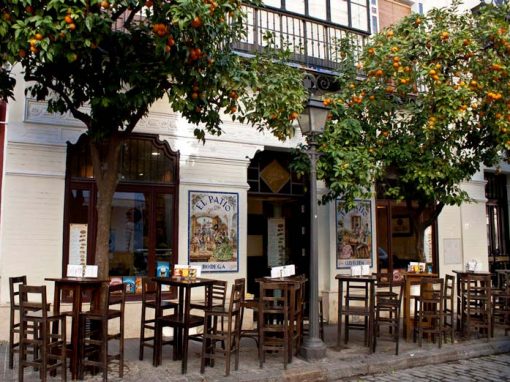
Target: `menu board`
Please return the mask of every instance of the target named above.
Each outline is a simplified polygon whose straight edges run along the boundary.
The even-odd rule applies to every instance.
[[[70,224],[69,249],[69,264],[74,265],[86,265],[87,255],[87,236],[88,228],[87,224]]]
[[[269,218],[268,221],[268,266],[271,267],[280,266],[284,265],[286,260],[285,233],[285,218]]]

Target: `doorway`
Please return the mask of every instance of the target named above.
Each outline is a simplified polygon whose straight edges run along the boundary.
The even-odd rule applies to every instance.
[[[381,199],[376,200],[377,252],[377,270],[381,273],[393,273],[397,270],[400,274],[408,269],[408,265],[412,262],[418,262],[422,261],[417,250],[415,231],[406,204],[395,200]],[[424,241],[424,248],[425,262],[433,267],[434,272],[437,272],[435,225],[432,225],[425,230]]]
[[[305,177],[300,177],[291,171],[289,165],[292,159],[289,152],[265,150],[256,154],[248,169],[248,181],[251,187],[248,193],[247,246],[247,291],[258,296],[258,285],[255,280],[260,277],[269,276],[271,267],[284,265],[295,264],[296,274],[304,274],[309,278],[309,198],[306,187],[307,181]]]

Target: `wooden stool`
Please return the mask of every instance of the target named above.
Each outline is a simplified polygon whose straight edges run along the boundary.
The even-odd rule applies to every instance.
[[[422,346],[423,334],[430,334],[434,341],[437,336],[438,342],[438,347],[441,348],[444,331],[443,326],[445,313],[444,312],[444,280],[439,278],[423,278],[420,282],[420,296],[415,301],[414,334],[414,340],[416,343],[416,335],[418,335],[418,342],[420,347]]]
[[[261,369],[265,361],[265,355],[267,351],[281,351],[283,355],[284,369],[287,369],[287,364],[292,355],[292,351],[289,347],[290,330],[289,313],[289,284],[280,282],[267,280],[260,282],[260,288],[258,312],[259,352],[259,364]]]
[[[455,330],[454,321],[454,292],[455,276],[446,274],[445,276],[444,293],[444,321],[443,326],[445,343],[446,341],[446,337],[449,332],[450,335],[451,343],[454,343],[454,334]]]
[[[34,286],[20,285],[19,290],[20,321],[19,360],[19,381],[22,382],[24,377],[24,368],[30,366],[39,369],[40,377],[42,381],[46,381],[48,372],[55,371],[60,368],[62,380],[66,381],[66,319],[64,315],[49,315],[47,308],[46,286]],[[32,361],[27,360],[28,347],[32,347],[32,352],[34,356]]]
[[[80,313],[80,335],[81,349],[79,368],[79,373],[80,379],[83,379],[84,370],[86,366],[99,367],[103,372],[103,381],[107,381],[108,369],[108,363],[112,360],[118,360],[119,364],[119,378],[123,378],[124,356],[124,316],[126,288],[125,284],[109,285],[108,296],[104,305],[87,312]],[[110,340],[119,340],[119,352],[115,354],[108,354],[108,345]],[[119,330],[113,334],[108,331],[108,322],[115,319],[119,319]],[[119,305],[117,309],[111,309],[111,307]]]
[[[178,305],[176,302],[165,300],[162,301],[161,305],[157,308],[156,300],[157,288],[157,284],[148,277],[144,277],[142,280],[142,301],[141,324],[140,333],[139,356],[139,360],[143,360],[144,356],[144,348],[147,347],[154,349],[155,341],[155,322],[158,315],[164,315],[166,311],[172,309],[174,314]],[[154,312],[153,318],[147,318],[147,309],[152,309]],[[174,341],[163,341],[162,345],[172,344]],[[152,331],[152,335],[148,337],[145,334],[146,330]]]
[[[396,343],[396,347],[395,354],[398,355],[399,349],[400,326],[401,308],[404,286],[400,284],[400,292],[394,292],[393,288],[389,291],[384,291],[384,293],[376,294],[375,315],[375,323],[373,343],[373,350],[375,353],[377,338],[380,334],[380,326],[388,326],[390,330],[389,331],[392,335]]]

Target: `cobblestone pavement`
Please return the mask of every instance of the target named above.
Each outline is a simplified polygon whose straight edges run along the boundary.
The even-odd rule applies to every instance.
[[[260,369],[255,341],[247,337],[241,341],[241,349],[239,370],[231,372],[230,377],[225,377],[224,360],[218,360],[216,366],[207,368],[205,374],[200,374],[200,359],[201,343],[190,342],[188,372],[185,376],[181,374],[181,363],[172,361],[171,349],[164,349],[162,366],[153,367],[151,361],[152,353],[149,348],[144,361],[138,361],[138,339],[127,339],[125,345],[125,365],[123,378],[119,378],[117,365],[111,365],[108,380],[127,382],[150,382],[154,381],[177,382],[307,382],[346,381],[453,381],[457,382],[474,381],[510,381],[510,338],[499,331],[493,339],[456,340],[454,344],[448,343],[439,348],[437,344],[424,342],[422,348],[411,341],[400,340],[400,355],[395,356],[395,345],[388,335],[378,341],[377,350],[373,355],[363,344],[363,332],[357,331],[353,332],[348,344],[337,348],[336,337],[336,325],[328,325],[325,329],[325,337],[327,348],[326,359],[310,363],[296,356],[286,370],[283,367],[281,354],[268,354],[264,366]],[[8,368],[8,344],[0,341],[0,382],[14,382],[18,381],[17,359],[13,370]],[[40,380],[37,372],[28,367],[24,374],[24,382],[35,382]],[[87,374],[84,379],[94,382],[102,381],[100,374],[94,376]],[[48,380],[60,380],[60,376]],[[70,373],[66,374],[70,381]]]
[[[457,382],[472,382],[493,381],[497,382],[510,381],[510,353],[495,355],[439,364],[431,365],[396,371],[391,373],[378,374],[350,379],[350,381],[369,382],[369,381],[386,382],[426,381]]]

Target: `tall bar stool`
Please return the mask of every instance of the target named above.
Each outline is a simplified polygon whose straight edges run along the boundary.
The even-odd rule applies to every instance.
[[[391,291],[385,291],[379,295],[376,293],[374,332],[373,330],[374,336],[372,344],[373,346],[373,352],[375,352],[377,343],[377,338],[380,334],[381,326],[387,326],[396,344],[395,355],[398,355],[399,349],[400,328],[401,314],[402,299],[404,287],[401,283],[399,292],[395,292],[392,286]]]
[[[19,296],[20,292],[19,289],[21,285],[27,285],[27,279],[26,274],[22,276],[14,277],[9,277],[10,301],[10,322],[9,345],[9,368],[13,370],[14,364],[14,353],[19,352],[20,320],[20,303]],[[50,304],[48,303],[45,310],[50,310]],[[33,350],[37,353],[37,348]],[[28,353],[32,353],[31,349]],[[33,355],[37,358],[37,354]],[[38,309],[36,306],[34,309]]]
[[[455,276],[446,274],[445,276],[444,291],[444,321],[443,326],[445,343],[447,334],[450,334],[451,343],[454,343],[454,334],[455,330],[454,321],[454,294]]]
[[[219,356],[225,358],[225,376],[229,376],[231,359],[233,353],[235,357],[235,370],[237,370],[239,365],[240,336],[242,323],[241,321],[245,289],[245,279],[236,279],[232,286],[229,301],[228,308],[216,306],[205,310],[203,339],[202,343],[201,364],[201,368],[200,372],[203,374],[205,370],[206,360],[213,360]],[[222,350],[218,350],[216,345],[220,341],[222,345]],[[218,317],[224,325],[218,328]],[[212,361],[210,365],[214,365]]]
[[[375,312],[375,291],[374,285],[376,281],[376,276],[372,275],[362,276],[353,276],[340,274],[334,277],[339,280],[338,332],[337,343],[339,347],[342,335],[342,324],[344,327],[344,344],[348,343],[350,330],[364,330],[364,344],[369,347],[370,351],[373,351],[373,336]],[[352,317],[357,317],[358,321],[351,321]],[[344,283],[345,285],[345,296],[344,293]]]
[[[444,280],[440,278],[423,278],[420,282],[420,295],[415,301],[414,334],[414,339],[415,343],[417,335],[420,348],[422,345],[424,333],[432,337],[433,341],[437,338],[439,348],[441,348],[444,331],[443,327],[444,321]]]
[[[258,308],[259,354],[259,365],[261,369],[265,361],[266,352],[273,352],[278,351],[282,353],[283,357],[284,369],[287,369],[287,364],[292,355],[292,349],[289,348],[290,343],[289,300],[289,284],[275,281],[266,280],[260,282],[259,304]]]
[[[61,379],[66,381],[66,319],[65,315],[54,315],[48,314],[46,290],[46,286],[35,286],[19,285],[20,324],[19,357],[19,381],[22,382],[24,378],[24,368],[29,367],[39,368],[40,379],[45,382],[47,378],[47,373],[60,369],[61,373]],[[34,356],[31,361],[26,358],[30,346]]]
[[[472,273],[465,276],[465,283],[462,284],[463,289],[462,291],[464,302],[463,306],[464,310],[463,315],[465,321],[464,328],[464,334],[469,338],[473,333],[486,335],[488,341],[492,332],[491,279],[490,275]]]
[[[21,285],[27,285],[26,276],[20,276],[18,277],[9,277],[10,297],[10,323],[9,346],[9,368],[13,370],[14,353],[19,351],[20,322],[20,314],[19,289]]]
[[[110,285],[108,289],[108,294],[103,306],[80,314],[80,340],[81,344],[80,348],[81,352],[79,359],[79,371],[80,379],[83,379],[84,370],[88,366],[96,367],[102,369],[103,375],[103,381],[107,381],[108,369],[108,364],[113,360],[117,360],[119,365],[119,378],[123,378],[124,358],[124,318],[126,287],[125,283],[124,284]],[[113,354],[109,354],[109,342],[113,340],[118,340],[118,353]],[[112,332],[109,331],[109,321],[118,319],[118,331]],[[111,308],[116,306],[116,310]]]
[[[142,301],[141,322],[140,333],[139,356],[139,360],[143,360],[144,356],[144,348],[147,347],[154,349],[155,341],[155,327],[156,319],[159,314],[164,315],[166,311],[171,310],[175,313],[175,309],[178,307],[178,303],[164,299],[158,308],[156,303],[157,283],[153,281],[148,277],[144,277],[142,280]],[[148,318],[147,311],[149,309],[153,310],[153,318]],[[162,345],[173,344],[173,341],[162,341]],[[152,331],[151,336],[146,336],[146,331]]]
[[[498,326],[502,327],[505,331],[505,337],[510,330],[510,285],[507,284],[504,289],[500,289],[493,291],[492,296],[492,317],[491,331],[492,329],[491,337],[494,337],[494,327]]]
[[[228,285],[227,281],[221,280],[215,280],[212,288],[211,295],[212,307],[216,307],[220,308],[224,307],[226,302],[227,286]],[[205,312],[207,305],[207,301],[209,301],[209,290],[207,287],[205,290],[205,296],[203,301],[198,301],[190,303],[190,309],[195,309],[200,311]],[[202,341],[203,333],[197,333],[195,334],[189,335],[189,339],[200,342]],[[223,325],[222,317],[215,317],[212,319],[216,320],[220,319],[220,324]],[[216,325],[217,321],[213,324]]]

